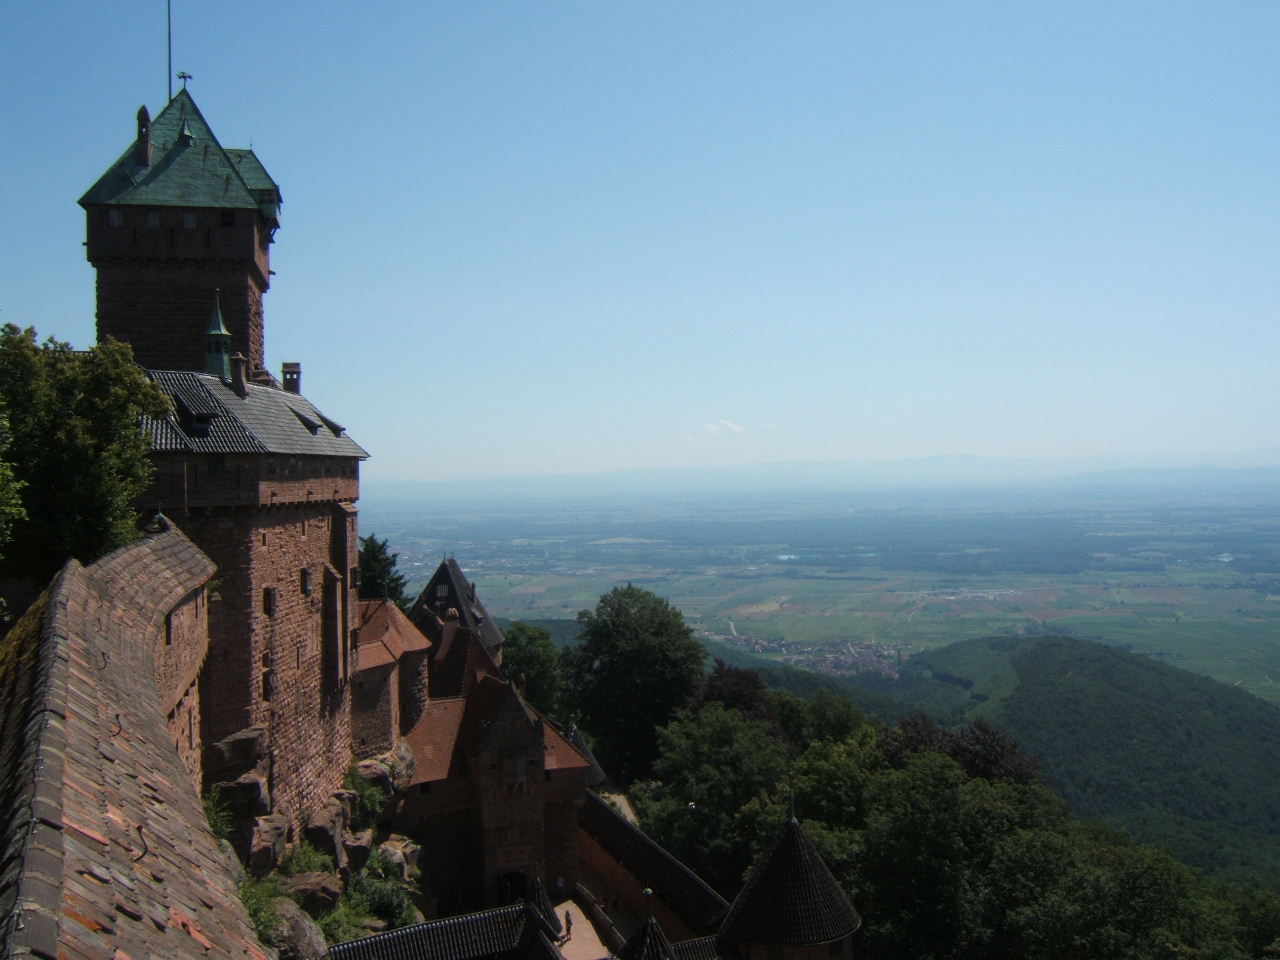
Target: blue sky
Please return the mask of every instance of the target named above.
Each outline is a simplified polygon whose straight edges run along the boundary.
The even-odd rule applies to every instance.
[[[174,2],[174,67],[194,74],[190,89],[224,146],[254,146],[286,198],[266,304],[268,364],[302,361],[305,392],[372,452],[368,478],[429,480],[791,461],[881,460],[945,454],[1026,457],[1192,452],[1209,455],[1275,447],[1280,247],[1280,3],[531,3]],[[83,256],[83,214],[74,201],[130,142],[138,104],[159,111],[165,98],[164,1],[6,5],[0,16],[5,230],[0,259],[0,318],[86,345],[93,340],[93,275]]]

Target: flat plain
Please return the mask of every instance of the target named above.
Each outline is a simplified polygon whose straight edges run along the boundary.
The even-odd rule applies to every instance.
[[[873,671],[892,675],[911,655],[974,637],[1068,635],[1095,639],[1205,674],[1280,704],[1280,495],[1271,488],[1133,484],[956,492],[702,495],[593,500],[474,503],[375,502],[362,504],[362,528],[389,539],[414,587],[419,589],[442,555],[456,556],[493,615],[518,619],[571,619],[614,585],[631,581],[668,598],[707,639],[730,643],[771,660],[844,675]]]

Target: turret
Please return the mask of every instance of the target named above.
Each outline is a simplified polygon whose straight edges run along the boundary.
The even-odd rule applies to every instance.
[[[208,367],[208,304],[220,289],[220,307],[233,352],[243,353],[253,373],[264,363],[263,297],[270,282],[269,249],[279,222],[280,190],[251,150],[222,148],[187,91],[181,90],[152,121],[145,106],[137,112],[135,141],[80,199],[87,221],[86,255],[97,271],[97,313],[99,341],[109,336],[132,345],[136,361],[150,369],[205,371]]]

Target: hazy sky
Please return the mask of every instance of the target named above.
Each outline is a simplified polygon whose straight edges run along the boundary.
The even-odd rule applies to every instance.
[[[305,392],[373,453],[366,477],[438,479],[797,460],[885,459],[940,454],[1039,456],[1276,448],[1280,273],[1280,3],[568,2],[174,2],[174,69],[193,73],[190,90],[224,146],[254,146],[286,199],[266,304],[268,365],[302,361]],[[74,201],[131,142],[138,105],[159,112],[165,97],[164,0],[6,4],[0,15],[4,186],[0,318],[88,346],[93,340],[93,272],[83,258],[83,213]]]

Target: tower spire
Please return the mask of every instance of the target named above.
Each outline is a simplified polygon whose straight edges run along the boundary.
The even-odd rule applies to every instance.
[[[206,333],[206,359],[205,372],[227,379],[231,377],[230,357],[232,336],[224,324],[220,303],[220,290],[215,290],[214,307],[209,327]]]

